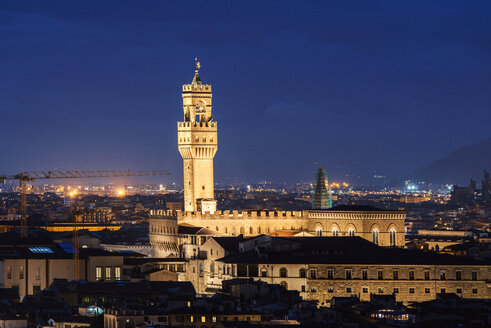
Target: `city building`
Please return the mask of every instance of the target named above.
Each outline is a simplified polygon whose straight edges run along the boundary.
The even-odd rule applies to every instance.
[[[123,279],[124,257],[141,257],[141,254],[111,252],[100,249],[87,248],[81,247],[79,251],[78,260],[74,259],[74,251],[72,243],[62,242],[57,243],[50,239],[32,236],[25,239],[14,233],[5,233],[0,236],[0,286],[7,288],[14,288],[18,290],[19,295],[22,299],[27,295],[35,295],[47,287],[57,279],[65,279],[70,280],[76,278],[94,282],[103,280],[109,282]]]
[[[192,83],[183,85],[182,89],[184,121],[178,123],[178,147],[183,160],[184,198],[184,211],[162,210],[150,210],[149,240],[157,257],[181,256],[183,248],[192,240],[194,244],[203,239],[203,235],[182,234],[179,230],[192,230],[194,226],[196,233],[203,232],[202,228],[206,228],[206,236],[239,236],[237,235],[254,236],[280,230],[288,230],[307,233],[313,236],[360,236],[380,246],[404,246],[404,223],[406,215],[404,211],[387,211],[369,206],[341,206],[330,208],[329,191],[326,186],[326,177],[322,167],[317,174],[317,201],[319,209],[299,211],[274,211],[266,210],[232,211],[220,211],[215,208],[217,203],[214,198],[213,159],[217,150],[217,122],[213,121],[211,101],[212,97],[211,85],[203,84],[199,75],[199,61]]]
[[[322,167],[318,169],[315,180],[316,182],[315,188],[313,192],[312,199],[312,209],[319,210],[328,209],[332,207],[332,200],[331,191],[328,182],[326,171]]]
[[[380,247],[359,237],[304,237],[282,238],[266,236],[260,236],[244,239],[229,237],[213,237],[201,246],[199,258],[189,261],[188,265],[196,268],[185,270],[189,272],[195,272],[195,277],[189,277],[199,293],[216,289],[225,280],[241,277],[247,277],[272,284],[278,284],[289,290],[297,290],[304,299],[318,301],[318,304],[330,304],[332,298],[357,296],[361,301],[370,301],[371,294],[382,295],[395,295],[396,301],[405,303],[434,300],[439,293],[454,293],[464,298],[487,299],[491,296],[491,289],[488,285],[491,273],[491,264],[487,261],[481,261],[466,257],[462,257],[398,248]]]

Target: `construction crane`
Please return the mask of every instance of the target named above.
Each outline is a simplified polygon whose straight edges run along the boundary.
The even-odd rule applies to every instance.
[[[18,174],[7,176],[0,176],[0,182],[4,183],[8,180],[18,180],[19,182],[20,205],[21,223],[21,237],[26,238],[28,237],[27,207],[27,183],[42,179],[62,179],[85,178],[107,178],[137,176],[150,176],[171,175],[168,171],[164,170],[158,171],[143,171],[123,170],[101,171],[82,171],[74,170],[72,171],[50,171],[28,172],[23,172]],[[78,279],[78,256],[78,238],[77,227],[75,223],[73,241],[74,276],[75,281]]]

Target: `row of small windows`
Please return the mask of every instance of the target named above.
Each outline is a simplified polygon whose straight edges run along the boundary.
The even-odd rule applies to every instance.
[[[383,280],[387,278],[387,276],[384,277],[384,270],[378,270],[376,275],[377,280]],[[369,280],[368,270],[365,269],[361,271],[361,280]],[[351,269],[347,269],[345,272],[344,279],[349,280],[353,279]],[[408,271],[407,280],[416,280],[415,274],[415,270]],[[388,279],[397,280],[401,279],[400,278],[398,270],[394,270],[391,277]],[[463,280],[462,271],[458,270],[455,273],[454,280]],[[334,269],[327,269],[327,279],[334,279]],[[424,276],[419,278],[418,280],[430,280],[430,271],[424,271]],[[478,271],[472,271],[470,279],[474,281],[478,280]],[[441,271],[439,277],[440,280],[447,280],[447,271]],[[371,276],[370,279],[374,279]]]
[[[18,268],[18,279],[24,279],[24,266],[22,265],[21,264]],[[13,279],[13,269],[11,265],[8,265],[7,268],[7,279]],[[38,265],[35,270],[35,280],[40,280],[41,276],[41,269]]]
[[[396,246],[396,229],[392,227],[389,231],[389,242],[390,246]],[[376,227],[372,231],[372,242],[377,245],[379,244],[379,231]],[[331,231],[332,236],[336,237],[339,236],[339,228],[335,226],[334,226]],[[316,235],[318,236],[322,236],[323,232],[322,228],[319,224],[316,228]],[[348,236],[352,237],[355,236],[355,230],[352,226],[348,230]]]
[[[368,270],[366,269],[361,270],[361,276],[357,279],[367,280],[376,278],[378,280],[390,279],[395,280],[401,279],[398,270],[393,270],[391,276],[385,276],[383,270],[378,270],[376,277],[369,277]],[[404,280],[431,280],[430,271],[424,271],[424,275],[421,277],[416,277],[414,270],[409,270],[407,275]],[[308,270],[301,268],[298,273],[298,277],[303,278],[307,278],[307,272],[310,272],[309,279],[317,279],[317,269],[312,269]],[[347,280],[355,279],[353,276],[351,269],[346,269],[343,278]],[[279,271],[279,277],[285,278],[289,276],[287,268],[283,267]],[[464,280],[463,275],[461,270],[457,270],[452,280]],[[335,279],[334,269],[327,269],[327,279],[331,280]],[[478,271],[472,271],[471,276],[466,278],[474,281],[478,280]],[[447,280],[447,271],[441,271],[439,277],[440,280]],[[268,271],[264,267],[261,271],[261,277],[268,277]]]
[[[112,267],[108,266],[104,267],[104,268],[101,266],[97,266],[95,272],[96,280],[104,280],[102,279],[108,280],[112,280],[112,271],[113,271]],[[114,267],[114,279],[117,280],[121,280],[121,267]],[[104,271],[104,276],[103,274]]]
[[[179,140],[181,142],[190,142],[191,139],[188,137],[180,137]],[[205,142],[207,141],[207,137],[203,136],[201,140],[203,141],[201,142]],[[199,142],[200,140],[200,139],[197,135],[195,138],[195,142]],[[214,140],[214,138],[212,137],[210,137],[208,138],[209,142],[213,142]]]
[[[411,294],[415,294],[417,290],[420,291],[414,287],[409,287],[407,291]],[[377,293],[380,294],[384,294],[385,290],[382,286],[377,288]],[[346,289],[346,293],[350,294],[355,292],[354,288],[348,287]],[[398,294],[400,292],[400,288],[397,287],[392,289],[392,293],[394,294]],[[429,287],[424,287],[424,293],[427,294],[431,294],[431,288]],[[370,292],[368,287],[362,287],[362,293],[366,294]],[[442,294],[443,294],[447,293],[447,289],[445,288],[440,288],[438,292]],[[463,293],[463,289],[461,288],[456,288],[455,291],[456,294],[461,294]],[[471,290],[472,294],[478,294],[478,289],[476,288],[472,288]],[[333,293],[335,288],[329,287],[328,290],[329,293]]]
[[[282,267],[279,271],[279,276],[283,278],[289,277],[288,276],[288,272],[287,268]],[[317,279],[317,271],[316,269],[313,269],[309,270],[310,274],[311,275],[309,275],[311,279]],[[299,277],[303,278],[307,278],[307,270],[302,268],[302,269],[299,270]],[[262,270],[261,268],[261,277],[267,277],[268,275],[267,269],[263,268]]]

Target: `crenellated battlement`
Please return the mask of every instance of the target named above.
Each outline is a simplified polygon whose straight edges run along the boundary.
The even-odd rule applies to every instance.
[[[199,92],[203,92],[210,93],[212,92],[212,88],[211,85],[203,84],[184,84],[182,88],[183,93],[190,92],[194,92],[192,93]]]
[[[175,217],[179,220],[193,219],[199,219],[224,220],[237,219],[235,220],[252,219],[300,219],[307,218],[305,211],[290,211],[256,210],[250,211],[228,210],[222,211],[218,210],[213,214],[205,213],[204,215],[200,212],[160,210],[150,210],[150,216],[159,217],[157,216],[166,217]]]
[[[307,214],[308,218],[313,219],[327,219],[350,220],[364,220],[369,219],[392,220],[397,219],[401,220],[405,220],[407,214],[403,211],[335,211],[309,210]]]
[[[201,122],[193,121],[195,122],[188,121],[186,122],[178,122],[178,128],[180,132],[190,131],[188,132],[197,131],[216,131],[217,129],[217,122],[210,121],[206,122]]]

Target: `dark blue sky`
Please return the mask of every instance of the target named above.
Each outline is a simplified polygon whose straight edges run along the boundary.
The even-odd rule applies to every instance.
[[[176,121],[182,120],[181,85],[192,81],[195,55],[202,63],[201,78],[214,88],[214,118],[219,122],[219,149],[215,163],[215,181],[224,182],[231,177],[251,183],[263,179],[294,182],[313,178],[315,163],[322,163],[332,180],[338,180],[346,174],[360,175],[364,179],[373,174],[400,176],[459,148],[490,136],[491,109],[491,1],[186,1],[2,1],[0,5],[0,101],[2,145],[0,173],[10,174],[25,170],[58,169],[167,169],[181,182],[181,162],[176,143]]]

